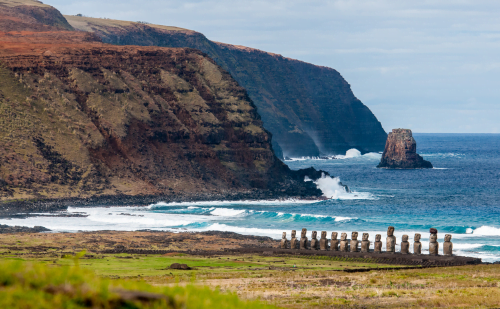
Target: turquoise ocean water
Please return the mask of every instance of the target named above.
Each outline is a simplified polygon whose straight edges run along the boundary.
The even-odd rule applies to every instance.
[[[281,232],[302,229],[333,232],[369,232],[372,242],[377,232],[385,236],[388,225],[395,226],[398,244],[403,234],[408,234],[411,242],[415,233],[421,233],[424,250],[428,245],[429,227],[437,228],[441,243],[446,233],[452,234],[456,254],[479,257],[488,262],[500,261],[500,134],[414,134],[420,154],[433,163],[435,169],[423,170],[388,170],[375,168],[382,156],[377,153],[362,155],[351,154],[332,160],[297,159],[285,162],[293,169],[312,167],[324,170],[339,178],[335,180],[323,179],[319,184],[325,193],[334,199],[314,203],[297,201],[219,202],[169,204],[161,203],[144,207],[122,207],[70,208],[69,212],[84,212],[88,217],[35,217],[24,219],[0,220],[0,224],[33,226],[39,224],[55,231],[98,230],[137,230],[142,229],[190,231],[221,230],[281,238]],[[352,192],[344,192],[338,184],[339,180],[350,187]]]

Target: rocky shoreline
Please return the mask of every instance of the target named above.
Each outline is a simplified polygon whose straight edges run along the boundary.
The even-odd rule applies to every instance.
[[[186,194],[158,195],[146,195],[134,196],[120,195],[98,196],[83,198],[40,199],[32,200],[3,201],[0,205],[0,217],[10,217],[17,214],[44,213],[58,212],[66,210],[69,206],[86,207],[109,206],[145,206],[161,202],[169,203],[178,202],[223,201],[254,200],[287,199],[302,199],[306,200],[317,199],[321,199],[320,197],[302,196],[284,194],[281,192],[261,190],[253,190],[246,192],[237,192]]]

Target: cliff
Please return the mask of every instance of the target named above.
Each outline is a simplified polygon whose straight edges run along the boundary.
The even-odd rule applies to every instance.
[[[193,31],[179,28],[112,20],[72,16],[65,16],[70,24],[76,29],[96,34],[106,43],[121,45],[161,46],[170,47],[188,47],[200,50],[216,61],[220,66],[229,72],[238,83],[246,89],[251,99],[256,105],[264,123],[264,127],[272,133],[274,148],[279,152],[280,147],[283,151],[283,155],[292,157],[309,156],[317,156],[321,154],[344,154],[348,149],[356,148],[362,152],[382,151],[387,136],[380,123],[373,114],[352,92],[350,86],[336,70],[311,64],[255,49],[210,41],[203,34]]]
[[[6,32],[13,31],[42,31],[65,30],[74,30],[72,27],[58,10],[50,6],[44,4],[38,1],[26,0],[0,0],[0,31]]]
[[[402,169],[431,168],[433,168],[432,164],[428,161],[424,160],[421,156],[416,153],[416,142],[412,135],[412,131],[408,129],[393,129],[391,133],[389,133],[384,151],[380,163],[377,167],[381,168]]]
[[[80,198],[104,196],[191,196],[244,193],[248,196],[285,197],[289,196],[318,197],[322,192],[293,172],[274,155],[269,132],[265,130],[255,107],[244,89],[225,71],[211,59],[198,50],[182,48],[138,47],[130,46],[124,47],[102,44],[83,32],[68,31],[24,32],[0,32],[0,200],[38,198]],[[40,26],[36,21],[31,26]]]

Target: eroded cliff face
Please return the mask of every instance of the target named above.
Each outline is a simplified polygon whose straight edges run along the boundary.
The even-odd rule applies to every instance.
[[[232,75],[238,83],[246,89],[250,97],[256,105],[266,127],[273,135],[273,141],[276,149],[281,146],[284,155],[293,157],[308,156],[317,156],[321,154],[344,154],[348,149],[357,148],[362,152],[383,151],[387,136],[380,123],[369,109],[354,96],[349,85],[336,70],[311,64],[250,48],[219,43],[210,41],[200,33],[184,29],[111,20],[66,16],[70,24],[77,29],[94,33],[107,43],[121,45],[135,45],[197,48],[207,54]]]
[[[381,168],[400,169],[432,168],[433,168],[432,164],[428,161],[424,160],[421,156],[416,153],[416,142],[412,135],[412,131],[408,129],[393,129],[391,133],[389,133],[384,151],[380,163],[377,167]]]
[[[3,33],[0,37],[0,175],[1,199],[79,197],[113,195],[163,195],[263,191],[279,196],[320,196],[321,192],[290,171],[273,153],[270,133],[263,128],[261,119],[245,90],[211,59],[198,50],[150,47],[112,46],[90,41],[87,33],[65,32],[25,33]]]

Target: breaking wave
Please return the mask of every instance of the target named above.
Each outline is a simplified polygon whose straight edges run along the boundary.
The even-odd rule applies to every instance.
[[[317,185],[317,186],[322,192],[324,197],[329,199],[340,200],[377,199],[373,194],[366,192],[359,192],[347,190],[345,186],[341,183],[338,177],[332,177],[322,174],[322,177],[313,182]],[[313,181],[306,176],[305,181]]]
[[[472,231],[472,235],[477,236],[500,236],[500,228],[488,226],[482,226]]]

